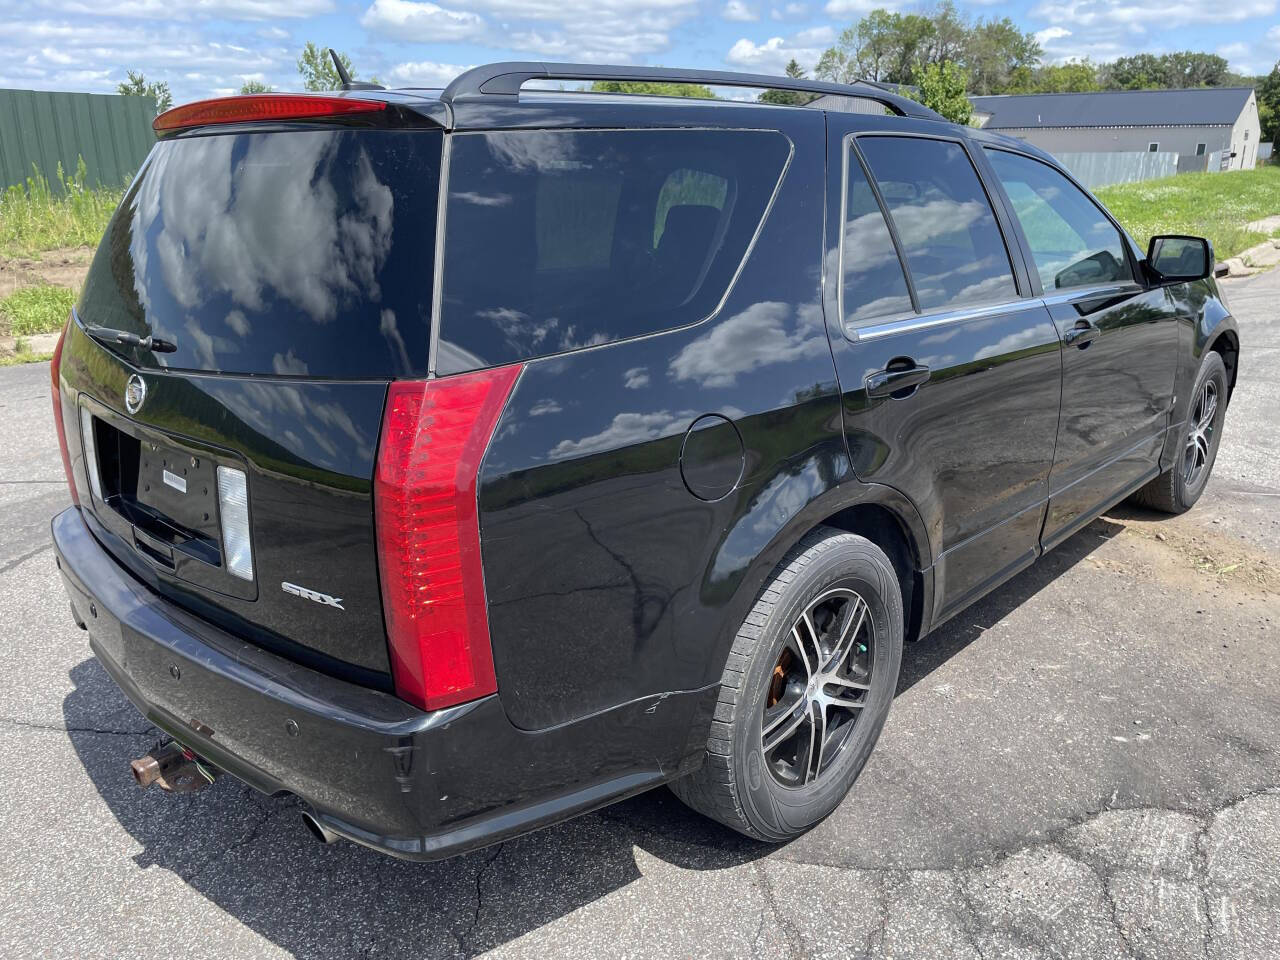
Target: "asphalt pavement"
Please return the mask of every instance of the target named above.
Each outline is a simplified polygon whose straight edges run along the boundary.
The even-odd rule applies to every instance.
[[[1227,285],[1245,351],[1214,477],[1196,510],[1172,519],[1118,507],[905,654],[901,686],[879,746],[846,803],[810,834],[782,848],[755,844],[693,814],[663,788],[546,831],[439,864],[402,863],[346,843],[323,847],[308,837],[294,802],[262,797],[227,777],[195,796],[172,797],[136,789],[127,766],[159,738],[108,679],[70,618],[48,540],[48,521],[68,500],[49,410],[48,364],[0,369],[0,913],[0,957],[471,957],[488,951],[507,957],[895,957],[1280,958],[1280,395],[1280,270]]]

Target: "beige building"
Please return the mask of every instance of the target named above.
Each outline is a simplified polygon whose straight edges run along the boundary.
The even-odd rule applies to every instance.
[[[1258,158],[1260,130],[1256,97],[1252,88],[1202,88],[1169,90],[1114,91],[1090,93],[987,96],[971,98],[979,125],[1032,143],[1052,154],[1102,152],[1170,152],[1179,154],[1178,170],[1205,169],[1212,159],[1220,170],[1252,169]]]

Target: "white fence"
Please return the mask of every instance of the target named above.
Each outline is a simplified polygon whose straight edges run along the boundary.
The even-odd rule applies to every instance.
[[[1090,189],[1120,183],[1135,182],[1173,176],[1178,172],[1179,154],[1174,152],[1083,152],[1079,153],[1057,153],[1056,157],[1074,176]]]

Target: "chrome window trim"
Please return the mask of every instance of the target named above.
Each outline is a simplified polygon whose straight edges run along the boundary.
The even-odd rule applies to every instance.
[[[1036,298],[1020,298],[997,303],[949,309],[928,314],[904,316],[893,320],[846,329],[846,336],[854,342],[877,339],[884,337],[1009,313],[1040,305],[1041,301]]]
[[[1145,291],[1139,283],[1125,283],[1073,288],[1048,297],[1030,297],[945,310],[923,315],[903,315],[886,321],[855,327],[846,324],[845,335],[853,342],[876,339],[919,330],[975,320],[1040,306],[1047,308],[1053,305],[1114,295],[1136,295]]]
[[[1083,299],[1089,299],[1114,294],[1135,294],[1143,292],[1145,288],[1131,280],[1121,282],[1090,286],[1073,287],[1039,298],[1042,303],[1047,306],[1070,302]]]

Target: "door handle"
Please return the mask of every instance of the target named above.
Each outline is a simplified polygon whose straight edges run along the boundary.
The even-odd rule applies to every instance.
[[[1079,320],[1072,329],[1067,331],[1063,337],[1064,344],[1068,346],[1075,346],[1082,349],[1102,334],[1100,328],[1087,320]]]
[[[930,379],[931,372],[928,366],[913,364],[909,366],[894,366],[869,374],[865,380],[865,389],[868,397],[879,397],[890,396],[899,392],[917,387]]]

